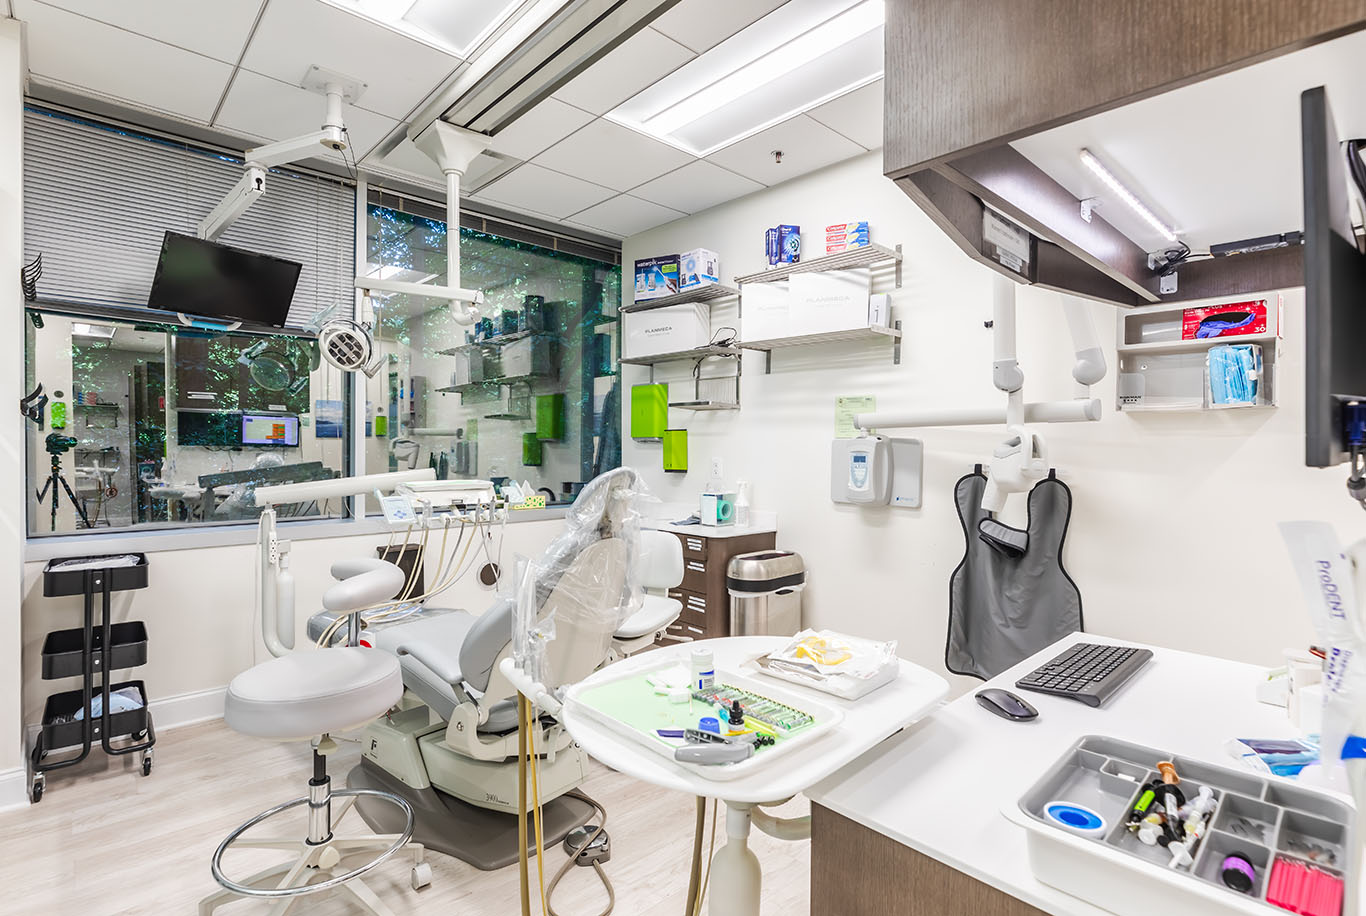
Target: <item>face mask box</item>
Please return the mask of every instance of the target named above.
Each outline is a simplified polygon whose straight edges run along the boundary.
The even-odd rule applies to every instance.
[[[702,304],[684,304],[624,314],[622,318],[625,326],[625,337],[623,345],[623,357],[634,358],[683,351],[707,345],[710,341],[709,307]]]
[[[634,301],[641,302],[670,296],[679,292],[679,255],[668,255],[635,261],[635,284]]]
[[[790,335],[819,334],[868,327],[869,321],[871,275],[868,269],[793,274],[790,283]]]
[[[685,253],[679,256],[679,291],[685,291],[699,289],[719,282],[719,256],[713,251],[699,248]]]

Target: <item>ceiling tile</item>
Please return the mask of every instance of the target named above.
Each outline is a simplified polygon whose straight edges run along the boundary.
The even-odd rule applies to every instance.
[[[628,195],[623,194],[575,214],[573,222],[619,237],[626,237],[685,216],[685,213]]]
[[[726,201],[738,198],[763,188],[762,184],[729,171],[708,161],[698,160],[632,190],[632,195],[688,213],[696,213]]]
[[[244,47],[263,0],[193,4],[177,0],[45,0],[50,5],[118,27],[225,62],[235,64]]]
[[[358,105],[393,118],[404,119],[458,66],[458,59],[421,42],[318,0],[271,0],[241,63],[245,68],[297,86],[312,64],[365,82],[367,86]]]
[[[810,110],[806,114],[815,120],[869,149],[881,148],[883,141],[883,81],[879,80]]]
[[[493,137],[492,148],[499,152],[524,160],[529,160],[550,146],[564,138],[593,119],[593,115],[552,97],[544,101]]]
[[[537,156],[535,160],[538,164],[624,192],[694,160],[689,154],[611,122],[599,119]]]
[[[710,161],[764,184],[773,185],[865,152],[859,145],[803,114],[734,144],[707,157]],[[783,151],[781,163],[775,162],[773,151]]]
[[[478,196],[483,199],[519,210],[526,210],[559,218],[564,218],[613,196],[611,190],[580,179],[531,164],[524,164],[482,190]]]
[[[304,135],[318,129],[324,106],[323,98],[309,91],[244,70],[238,72],[217,119],[216,126],[273,141]],[[345,161],[361,158],[387,135],[399,122],[354,106],[344,105],[343,116],[352,144]],[[342,161],[342,155],[318,146],[316,156]]]
[[[14,16],[28,23],[27,38],[28,67],[33,74],[80,87],[98,94],[203,123],[208,122],[232,72],[229,65],[32,0],[14,0]]]
[[[684,0],[659,17],[653,24],[655,28],[674,40],[699,53],[709,49],[782,5],[787,0]]]
[[[653,29],[647,27],[638,32],[559,90],[553,97],[600,116],[695,56],[691,51]]]

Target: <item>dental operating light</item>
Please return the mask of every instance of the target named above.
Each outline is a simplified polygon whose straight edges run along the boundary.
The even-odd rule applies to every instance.
[[[1079,153],[1081,161],[1113,192],[1168,242],[1176,242],[1178,238],[1175,230],[1166,224],[1130,190],[1095,156],[1088,149],[1082,148]]]

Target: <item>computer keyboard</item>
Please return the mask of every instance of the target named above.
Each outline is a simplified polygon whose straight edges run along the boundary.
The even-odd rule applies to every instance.
[[[1153,657],[1150,650],[1118,645],[1078,643],[1044,665],[1017,681],[1016,686],[1021,689],[1077,700],[1089,706],[1099,707]]]

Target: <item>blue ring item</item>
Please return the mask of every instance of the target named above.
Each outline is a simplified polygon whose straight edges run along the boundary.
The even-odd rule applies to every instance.
[[[1070,802],[1056,801],[1045,805],[1044,814],[1054,822],[1066,828],[1083,833],[1091,833],[1103,831],[1106,825],[1104,819],[1094,811]]]
[[[720,735],[720,724],[719,719],[712,717],[701,717],[698,723],[698,730]]]

